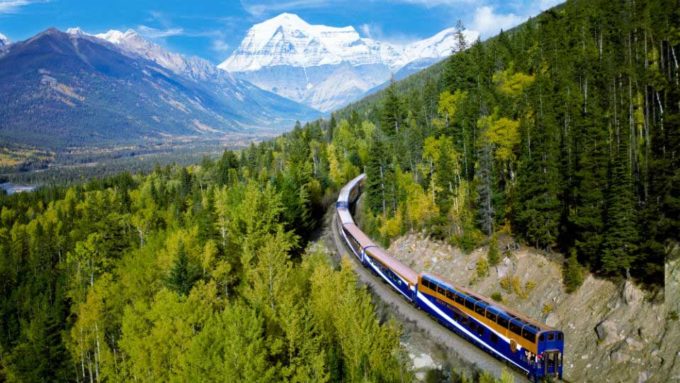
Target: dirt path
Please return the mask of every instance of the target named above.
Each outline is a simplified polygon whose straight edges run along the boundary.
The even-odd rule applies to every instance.
[[[391,315],[402,324],[404,333],[402,337],[402,343],[409,352],[416,371],[416,377],[423,381],[424,370],[431,367],[443,369],[454,367],[459,373],[464,372],[471,376],[480,370],[486,371],[499,378],[504,368],[510,372],[517,383],[528,381],[522,373],[508,367],[501,361],[484,352],[450,331],[408,302],[395,292],[384,282],[362,266],[355,257],[351,256],[355,270],[361,283],[367,285],[374,296],[380,309],[386,311],[386,315]],[[324,218],[324,230],[319,239],[331,252],[332,258],[337,264],[341,256],[350,254],[349,250],[341,239],[336,227],[333,223],[335,209],[331,208]]]

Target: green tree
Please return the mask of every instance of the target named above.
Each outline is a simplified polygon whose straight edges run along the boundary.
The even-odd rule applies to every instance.
[[[170,288],[182,295],[188,295],[195,282],[200,278],[200,273],[197,267],[189,259],[184,244],[180,242],[179,249],[175,260],[169,275],[167,283]]]

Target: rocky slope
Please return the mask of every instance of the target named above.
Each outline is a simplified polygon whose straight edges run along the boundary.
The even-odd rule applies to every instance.
[[[256,25],[251,28],[238,48],[219,67],[262,88],[323,111],[330,111],[358,99],[369,90],[387,81],[396,73],[404,76],[446,57],[459,46],[454,28],[447,29],[427,39],[404,45],[391,44],[363,37],[351,26],[339,28],[321,25],[311,25],[294,14],[284,13]],[[477,39],[477,33],[465,31],[467,41]],[[419,65],[410,65],[416,61]]]
[[[568,295],[563,288],[560,262],[551,260],[531,249],[510,247],[498,266],[490,268],[487,276],[479,278],[476,271],[477,261],[486,256],[487,248],[480,248],[467,255],[453,247],[414,235],[408,235],[393,242],[389,249],[390,253],[416,270],[436,273],[453,282],[488,296],[500,293],[504,303],[565,332],[566,345],[565,356],[565,379],[575,382],[589,381],[598,382],[657,382],[680,381],[680,327],[676,316],[680,309],[680,261],[667,264],[666,305],[658,296],[652,297],[630,282],[619,285],[588,275],[580,289]]]

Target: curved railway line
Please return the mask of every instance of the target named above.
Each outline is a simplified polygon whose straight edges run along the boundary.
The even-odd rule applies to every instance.
[[[415,323],[417,327],[429,333],[430,338],[452,350],[463,359],[499,377],[507,364],[513,368],[509,369],[516,381],[526,381],[527,377],[536,382],[541,376],[550,375],[556,377],[561,375],[563,336],[561,332],[536,322],[508,308],[504,307],[465,289],[449,283],[437,276],[419,274],[402,264],[372,242],[354,223],[350,210],[360,194],[365,175],[361,175],[350,182],[341,190],[331,224],[334,245],[341,253],[345,252],[353,255],[356,264],[364,267],[355,267],[360,280],[370,286],[383,301],[394,307],[400,316]],[[456,297],[464,300],[457,306]]]

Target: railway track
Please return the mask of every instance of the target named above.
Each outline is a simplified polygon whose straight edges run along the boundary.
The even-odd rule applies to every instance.
[[[429,338],[447,350],[456,354],[458,358],[473,365],[480,370],[486,371],[498,378],[502,375],[503,368],[510,372],[516,383],[529,382],[526,376],[508,366],[502,361],[483,351],[444,327],[427,314],[408,302],[381,279],[376,276],[360,264],[356,257],[348,255],[352,252],[342,240],[334,219],[335,215],[335,207],[330,208],[330,214],[326,215],[325,223],[330,229],[331,244],[335,251],[336,261],[344,255],[352,259],[352,263],[360,281],[370,287],[371,292],[383,302],[392,308],[396,318],[404,324],[408,321],[413,323],[418,330],[426,333]]]

